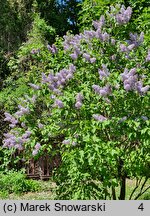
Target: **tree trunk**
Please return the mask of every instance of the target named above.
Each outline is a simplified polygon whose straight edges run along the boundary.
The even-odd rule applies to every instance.
[[[120,187],[121,185],[120,192],[119,200],[125,200],[126,192],[126,177],[124,176],[121,177],[121,182]]]
[[[116,193],[115,188],[116,187],[112,186],[112,196],[113,200],[116,200]]]

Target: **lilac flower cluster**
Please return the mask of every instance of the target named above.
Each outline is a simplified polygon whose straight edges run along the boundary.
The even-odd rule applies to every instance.
[[[78,109],[80,109],[82,105],[83,95],[80,93],[79,92],[76,96],[76,100],[75,107]]]
[[[26,101],[24,99],[24,103],[25,102],[35,103],[37,98],[37,97],[38,96],[34,95],[31,97],[30,97],[27,95],[25,95]]]
[[[41,147],[41,144],[39,143],[35,143],[37,144],[33,147],[35,148],[32,153],[33,156],[37,155]]]
[[[13,148],[11,147],[13,147],[20,150],[23,150],[23,144],[27,142],[29,142],[29,138],[32,133],[28,130],[20,137],[17,137],[18,133],[17,131],[12,131],[9,133],[4,134],[4,138],[5,137],[3,141],[3,147]]]
[[[31,83],[27,84],[35,90],[39,90],[40,88],[40,86],[39,86]]]
[[[38,123],[38,128],[41,129],[45,126],[41,123]]]
[[[62,144],[68,145],[72,143],[73,146],[76,146],[77,144],[77,142],[76,141],[72,141],[72,142],[68,139],[64,140],[62,143]]]
[[[43,72],[42,75],[42,84],[47,83],[49,88],[55,93],[57,94],[57,93],[59,94],[60,92],[58,90],[59,87],[63,87],[66,83],[69,80],[73,78],[73,75],[76,69],[76,68],[72,63],[69,67],[69,69],[63,69],[61,70],[57,73],[55,75],[51,74],[50,73],[47,77]]]
[[[84,35],[80,33],[81,34],[73,36],[71,35],[65,35],[64,38],[65,39],[63,44],[64,48],[64,50],[68,50],[72,49],[76,55],[79,55],[81,53],[80,46],[80,42],[82,38],[83,40],[84,36]]]
[[[124,85],[124,89],[127,91],[131,90],[135,90],[135,87],[138,80],[137,81],[136,68],[134,68],[129,71],[128,70],[126,67],[124,71],[121,75],[121,77],[123,81]]]
[[[63,108],[64,106],[63,102],[61,100],[57,99],[56,99],[54,103],[53,107]]]
[[[91,57],[88,53],[83,53],[83,58],[87,61],[91,63],[95,63],[96,62],[96,58],[95,57]]]
[[[11,124],[8,125],[12,128],[13,128],[17,125],[18,121],[17,119],[16,119],[10,114],[6,112],[4,113],[5,117],[4,121],[7,121],[11,123]]]
[[[96,60],[96,58],[95,57],[91,57],[90,54],[86,53],[82,50],[81,49],[81,43],[82,41],[87,43],[90,49],[92,48],[92,44],[89,42],[94,38],[98,38],[103,42],[109,41],[110,37],[110,36],[107,32],[103,32],[102,34],[102,27],[104,26],[105,22],[105,17],[103,16],[101,16],[99,21],[93,21],[93,26],[94,26],[96,30],[85,30],[84,33],[81,33],[78,35],[73,36],[69,35],[64,36],[65,41],[64,42],[64,50],[71,50],[72,52],[70,55],[70,57],[74,60],[75,60],[80,56],[78,55],[82,55],[83,58],[90,63],[94,63]]]
[[[110,95],[111,91],[111,89],[110,85],[107,85],[103,87],[101,87],[98,85],[93,85],[92,87],[97,94],[101,96],[105,97],[109,95]]]
[[[86,41],[90,46],[89,40],[90,40],[96,36],[96,32],[94,30],[90,30],[90,31],[85,30],[83,34],[81,33],[78,35],[72,36],[68,35],[70,36],[64,36],[64,40],[65,39],[63,46],[64,44],[64,50],[70,50],[73,52],[70,55],[70,57],[74,60],[76,60],[79,56],[80,55],[82,54],[83,55],[83,59],[84,57],[88,62],[93,63],[96,61],[96,58],[92,57],[88,54],[87,53],[83,53],[83,51],[81,49],[81,41]]]
[[[130,44],[129,46],[123,45],[125,44],[120,44],[120,51],[123,52],[127,53],[131,51],[135,48],[135,44]]]
[[[146,62],[149,62],[150,60],[150,48],[148,51],[148,54],[146,58]]]
[[[108,119],[102,115],[97,114],[93,114],[92,117],[96,120],[102,122]]]
[[[70,144],[70,140],[68,139],[69,140],[64,140],[62,143],[66,145]]]
[[[99,29],[96,31],[96,37],[98,38],[103,42],[108,42],[110,38],[110,35],[106,32],[102,33]]]
[[[99,77],[100,80],[102,80],[106,77],[108,77],[110,73],[109,72],[107,66],[104,64],[102,64],[102,69],[98,69]]]
[[[92,23],[94,27],[96,30],[100,29],[101,31],[101,29],[105,24],[105,18],[103,14],[102,16],[101,16],[99,21],[93,21],[93,23]]]
[[[31,54],[34,54],[32,55],[40,53],[40,49],[32,49],[31,52]]]
[[[139,46],[143,43],[144,39],[144,34],[142,31],[138,37],[138,34],[137,33],[133,33],[135,34],[131,33],[129,34],[130,38],[130,40],[127,40],[128,44],[130,45],[134,44],[134,47],[138,47]]]
[[[83,35],[85,39],[89,40],[95,37],[95,31],[94,30],[90,30],[89,32],[89,30],[85,30],[84,33],[84,35]]]
[[[127,91],[133,90],[137,90],[140,94],[146,93],[149,89],[149,85],[148,85],[144,87],[143,86],[142,80],[138,81],[138,77],[136,73],[136,68],[133,68],[129,71],[126,67],[124,71],[121,75],[122,80],[124,84],[124,89]]]
[[[123,5],[120,10],[118,14],[116,14],[115,18],[117,23],[120,25],[128,23],[131,17],[132,13],[132,8],[131,7],[127,7],[127,9],[125,9],[124,5]]]
[[[28,107],[26,108],[20,105],[18,105],[19,110],[14,114],[18,117],[24,116],[22,115],[26,114],[30,114],[28,113],[30,112]]]
[[[47,49],[53,54],[57,54],[58,50],[56,46],[54,45],[56,44],[51,45],[53,46],[47,45]]]

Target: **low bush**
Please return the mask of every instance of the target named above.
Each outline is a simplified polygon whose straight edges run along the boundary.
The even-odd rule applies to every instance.
[[[17,171],[10,171],[6,174],[1,172],[0,175],[0,192],[1,190],[0,196],[2,193],[2,195],[10,193],[20,194],[24,192],[32,192],[39,191],[40,187],[40,183],[37,181],[26,179],[26,175],[22,172],[24,171],[15,172]]]

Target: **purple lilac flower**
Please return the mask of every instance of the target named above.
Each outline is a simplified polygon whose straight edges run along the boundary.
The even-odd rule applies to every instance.
[[[127,52],[128,51],[127,47],[123,44],[121,44],[120,47],[121,52]]]
[[[108,41],[109,41],[110,35],[106,32],[104,32],[101,37],[102,37],[102,41],[105,41],[103,42]]]
[[[47,48],[50,52],[51,51],[51,47],[48,43]]]
[[[37,150],[33,150],[32,153],[33,157],[34,156],[38,154],[38,151]]]
[[[52,46],[52,53],[55,54],[59,51],[58,50],[56,46],[55,45],[54,43]]]
[[[103,15],[101,16],[99,21],[93,21],[93,23],[92,23],[95,29],[98,30],[96,29],[101,29],[102,27],[105,23],[105,17]]]
[[[63,102],[60,100],[56,99],[55,102],[55,106],[57,106],[59,108],[63,108],[64,106]]]
[[[82,101],[83,99],[83,95],[80,93],[79,92],[76,96],[76,100],[78,101]]]
[[[141,88],[141,92],[144,93],[145,93],[149,90],[150,86],[148,85],[146,86]]]
[[[100,89],[99,93],[100,95],[105,97],[106,96],[110,94],[111,93],[111,89],[110,85],[108,85],[104,86],[104,87]]]
[[[6,112],[4,114],[6,118],[5,117],[4,121],[7,121],[11,123],[11,124],[8,125],[12,128],[14,128],[18,122],[18,120],[16,119],[10,114]]]
[[[32,55],[40,53],[40,49],[32,49],[31,52],[31,54],[34,54]]]
[[[70,72],[73,73],[76,71],[76,66],[72,64],[70,64],[69,69]]]
[[[66,77],[67,81],[68,80],[73,78],[73,74],[69,73]]]
[[[150,48],[148,51],[148,54],[146,58],[146,62],[149,62],[150,60]]]
[[[21,110],[23,114],[28,114],[29,112],[29,108],[28,107],[26,108],[22,107]]]
[[[119,13],[115,15],[117,16],[114,18],[116,18],[116,22],[120,25],[128,23],[131,17],[132,13],[132,8],[131,7],[127,7],[126,11],[124,7],[125,6],[122,6]]]
[[[51,95],[50,97],[51,99],[55,99],[57,97],[55,95]]]
[[[24,129],[26,126],[24,122],[22,122],[21,125]]]
[[[104,64],[102,64],[102,69],[98,69],[99,77],[101,81],[104,77],[108,77],[109,76],[109,72],[107,66]]]
[[[37,151],[41,148],[41,144],[40,143],[36,143],[35,148]]]
[[[83,95],[80,93],[79,92],[76,96],[76,100],[75,107],[78,109],[80,109],[82,105]]]
[[[64,140],[62,143],[66,145],[70,144],[70,140]]]
[[[93,21],[93,23],[92,23],[94,27],[96,30],[100,28],[100,23],[97,21]]]
[[[8,121],[11,122],[12,116],[12,115],[6,112],[4,114],[6,118],[5,117],[4,121]]]
[[[70,57],[74,60],[76,60],[78,57],[77,53],[73,52],[75,53],[70,54]]]
[[[101,115],[97,114],[93,114],[93,117],[95,120],[103,122],[103,121],[107,120],[107,118]]]
[[[39,90],[40,88],[40,86],[30,83],[28,84],[35,90]]]
[[[32,133],[32,132],[28,130],[25,132],[26,133],[22,135],[22,138],[25,139],[29,138]]]
[[[57,95],[61,95],[63,93],[58,89],[54,89],[53,92],[54,93]]]
[[[144,34],[142,31],[138,37],[138,34],[137,33],[133,33],[135,34],[131,33],[129,34],[130,38],[130,40],[126,41],[130,44],[134,44],[135,46],[136,47],[137,47],[143,43],[144,39]]]
[[[96,38],[100,39],[100,40],[104,39],[102,37],[102,33],[100,29],[97,29],[96,33],[95,34]]]
[[[21,151],[24,149],[22,145],[21,144],[17,144],[16,143],[15,148]]]
[[[96,85],[92,85],[92,87],[97,94],[99,94],[100,89],[101,90],[100,86]]]
[[[44,84],[48,82],[47,77],[45,74],[45,73],[42,72],[42,83]]]
[[[146,116],[141,116],[141,119],[145,120],[144,121],[148,120],[148,117]]]
[[[79,100],[78,102],[76,102],[75,106],[78,110],[79,109],[82,107],[82,104]]]
[[[16,116],[20,117],[24,115],[24,114],[28,114],[30,112],[29,109],[30,108],[25,108],[20,105],[18,105],[18,106],[20,110],[15,113]]]
[[[115,45],[116,42],[115,39],[112,38],[111,40],[111,44],[114,45]]]
[[[90,61],[90,57],[91,58],[89,54],[85,53],[83,54],[83,58],[84,58],[88,61]]]
[[[17,139],[16,134],[14,130],[14,134],[10,133],[4,134],[5,137],[3,141],[3,147],[6,147],[11,148],[16,146],[17,144],[22,145],[23,143],[23,141],[21,137],[18,137]]]
[[[125,116],[121,118],[118,123],[125,122],[123,121],[127,120],[127,116]]]
[[[73,141],[72,144],[74,146],[78,145],[77,144],[77,142]]]
[[[47,48],[52,54],[56,54],[58,52],[57,47],[53,44],[52,46],[48,45],[47,44]]]
[[[135,48],[135,44],[132,44],[128,46],[127,49],[128,50],[130,51],[133,50],[134,46]]]
[[[94,58],[90,58],[90,63],[95,63],[96,62],[96,58],[92,57]]]
[[[40,123],[38,123],[38,128],[41,129],[45,126],[44,125]]]
[[[148,85],[144,87],[143,88],[143,84],[141,80],[139,82],[138,80],[138,76],[136,74],[136,68],[132,68],[129,72],[128,69],[125,68],[124,73],[121,74],[122,80],[123,80],[124,88],[126,91],[135,90],[136,90],[141,94],[145,93],[144,94],[149,90],[149,85]]]

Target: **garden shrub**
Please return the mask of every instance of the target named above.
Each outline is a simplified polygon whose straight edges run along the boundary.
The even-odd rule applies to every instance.
[[[31,156],[36,159],[46,151],[51,155],[51,161],[55,154],[60,153],[62,158],[62,164],[56,172],[55,179],[58,187],[56,191],[59,199],[125,199],[126,195],[126,178],[145,178],[145,184],[149,178],[150,151],[149,142],[150,129],[149,126],[149,86],[150,52],[144,40],[144,31],[138,34],[134,32],[130,32],[130,21],[132,14],[132,8],[119,5],[109,8],[106,14],[102,15],[99,20],[93,22],[93,26],[89,29],[77,35],[68,34],[64,36],[64,40],[57,38],[55,44],[45,46],[38,52],[31,52],[32,56],[37,64],[31,66],[28,86],[30,87],[29,94],[24,96],[18,105],[18,110],[14,113],[5,112],[5,121],[9,122],[10,131],[5,136],[3,148],[13,149],[14,152],[18,149],[23,152],[23,160],[27,161]],[[115,189],[120,186],[120,193],[117,198]]]

